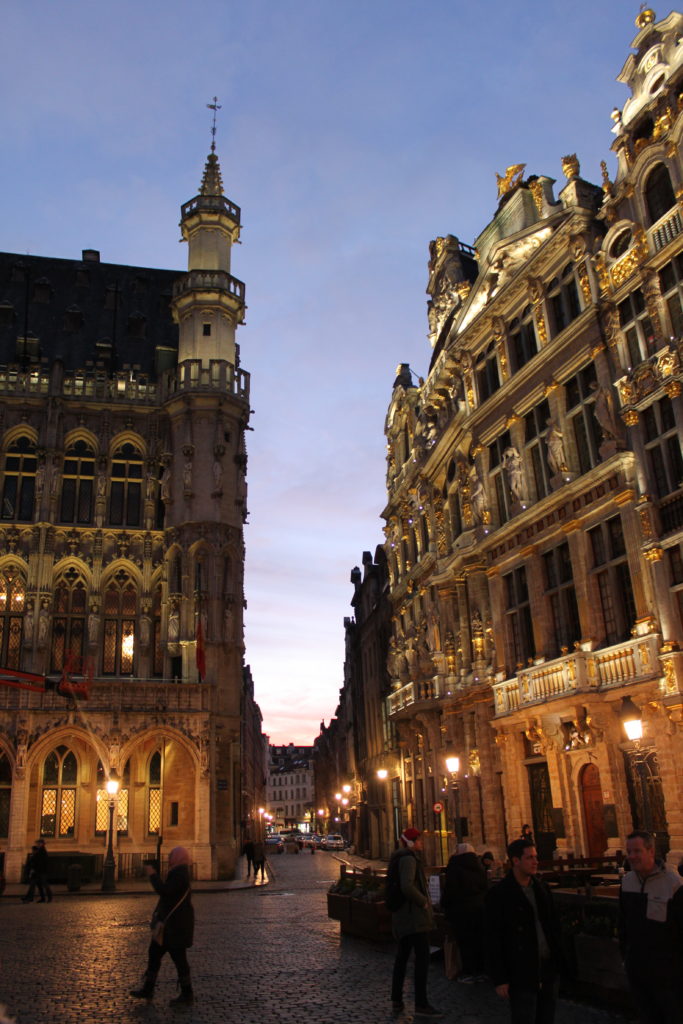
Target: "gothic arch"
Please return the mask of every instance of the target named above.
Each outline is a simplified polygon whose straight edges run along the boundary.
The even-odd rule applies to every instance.
[[[125,444],[130,444],[139,450],[143,461],[148,458],[148,447],[144,438],[139,434],[133,431],[127,430],[119,433],[114,436],[109,443],[108,455],[111,460],[118,450]]]
[[[129,575],[140,593],[142,592],[143,580],[142,573],[135,563],[124,558],[117,558],[103,569],[100,584],[100,592],[104,591],[113,577],[122,569]]]
[[[55,587],[58,582],[70,569],[74,569],[83,579],[87,587],[89,593],[92,589],[93,583],[92,572],[88,565],[83,561],[72,555],[67,555],[54,564],[52,576],[52,587],[53,593]]]
[[[63,450],[67,451],[69,447],[75,444],[79,441],[82,441],[91,447],[96,457],[99,453],[100,444],[95,434],[83,426],[80,426],[71,430],[65,435],[63,445]]]
[[[5,433],[2,440],[2,449],[5,450],[13,443],[21,437],[27,437],[34,445],[38,445],[38,433],[36,429],[28,424],[21,423],[9,428]]]

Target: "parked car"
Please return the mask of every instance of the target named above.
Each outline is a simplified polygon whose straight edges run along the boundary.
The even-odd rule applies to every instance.
[[[284,843],[281,836],[275,832],[266,836],[264,841],[266,846],[270,852],[275,852],[281,855],[284,851]]]
[[[321,845],[321,848],[328,850],[344,850],[346,845],[343,837],[338,834],[330,834],[323,838]]]

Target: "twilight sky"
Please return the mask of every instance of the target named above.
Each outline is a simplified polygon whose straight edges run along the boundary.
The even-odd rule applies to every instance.
[[[103,261],[185,270],[187,248],[178,244],[179,205],[196,195],[210,141],[210,98],[219,97],[217,147],[227,196],[243,208],[242,244],[233,253],[233,273],[247,283],[247,324],[238,330],[243,366],[252,373],[253,434],[249,434],[249,523],[246,533],[246,654],[271,742],[312,743],[321,719],[333,717],[342,680],[343,618],[351,613],[349,571],[383,540],[380,513],[385,503],[384,419],[398,362],[409,362],[417,374],[426,375],[430,354],[426,318],[428,242],[451,232],[469,245],[496,211],[496,176],[512,163],[527,162],[526,174],[549,174],[562,188],[561,156],[576,151],[584,178],[600,184],[600,159],[614,172],[610,111],[629,95],[615,80],[629,52],[638,5],[610,0],[528,0],[524,5],[454,0],[176,0],[118,0],[110,5],[73,0],[4,0],[0,74],[2,250],[78,259],[83,248],[97,248]]]

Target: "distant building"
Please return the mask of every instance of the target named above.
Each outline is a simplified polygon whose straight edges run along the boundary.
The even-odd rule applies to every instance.
[[[312,758],[313,754],[313,746],[295,746],[291,744],[281,746],[271,745],[269,749],[269,763],[266,808],[276,826],[287,827],[301,827],[308,831],[314,831],[316,827],[315,823],[314,800],[315,790]]]
[[[17,881],[27,849],[38,835],[45,836],[53,853],[103,853],[108,821],[107,778],[117,772],[115,847],[120,873],[135,873],[163,835],[163,853],[178,842],[190,848],[199,878],[230,876],[240,843],[243,673],[243,577],[249,375],[242,369],[235,334],[244,314],[244,284],[231,275],[230,253],[240,234],[240,209],[224,196],[218,159],[211,148],[198,195],[182,206],[180,228],[189,248],[187,273],[107,264],[96,250],[85,250],[80,261],[0,253],[0,666],[15,677],[0,687],[0,846],[8,879]],[[88,700],[64,691],[89,690]]]

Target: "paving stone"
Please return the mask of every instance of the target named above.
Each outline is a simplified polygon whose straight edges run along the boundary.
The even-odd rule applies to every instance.
[[[115,1020],[119,1024],[298,1024],[305,1019],[325,1024],[412,1024],[413,1013],[392,1014],[389,996],[393,951],[391,945],[374,945],[339,934],[339,924],[326,917],[326,890],[340,870],[336,859],[325,853],[309,857],[274,857],[272,882],[264,887],[194,894],[197,927],[194,947],[189,952],[197,1001],[193,1007],[172,1009],[167,1004],[176,993],[174,968],[169,958],[164,960],[153,1004],[134,1000],[127,994],[143,974],[149,937],[148,921],[156,899],[150,888],[149,895],[85,896],[72,895],[44,905],[26,905],[4,898],[0,910],[3,925],[0,935],[0,1001],[19,1024],[92,1024]],[[430,968],[430,1000],[445,1011],[444,1024],[505,1024],[509,1016],[489,984],[466,986],[447,981],[438,962]],[[625,1024],[623,1016],[562,1001],[556,1024]]]

